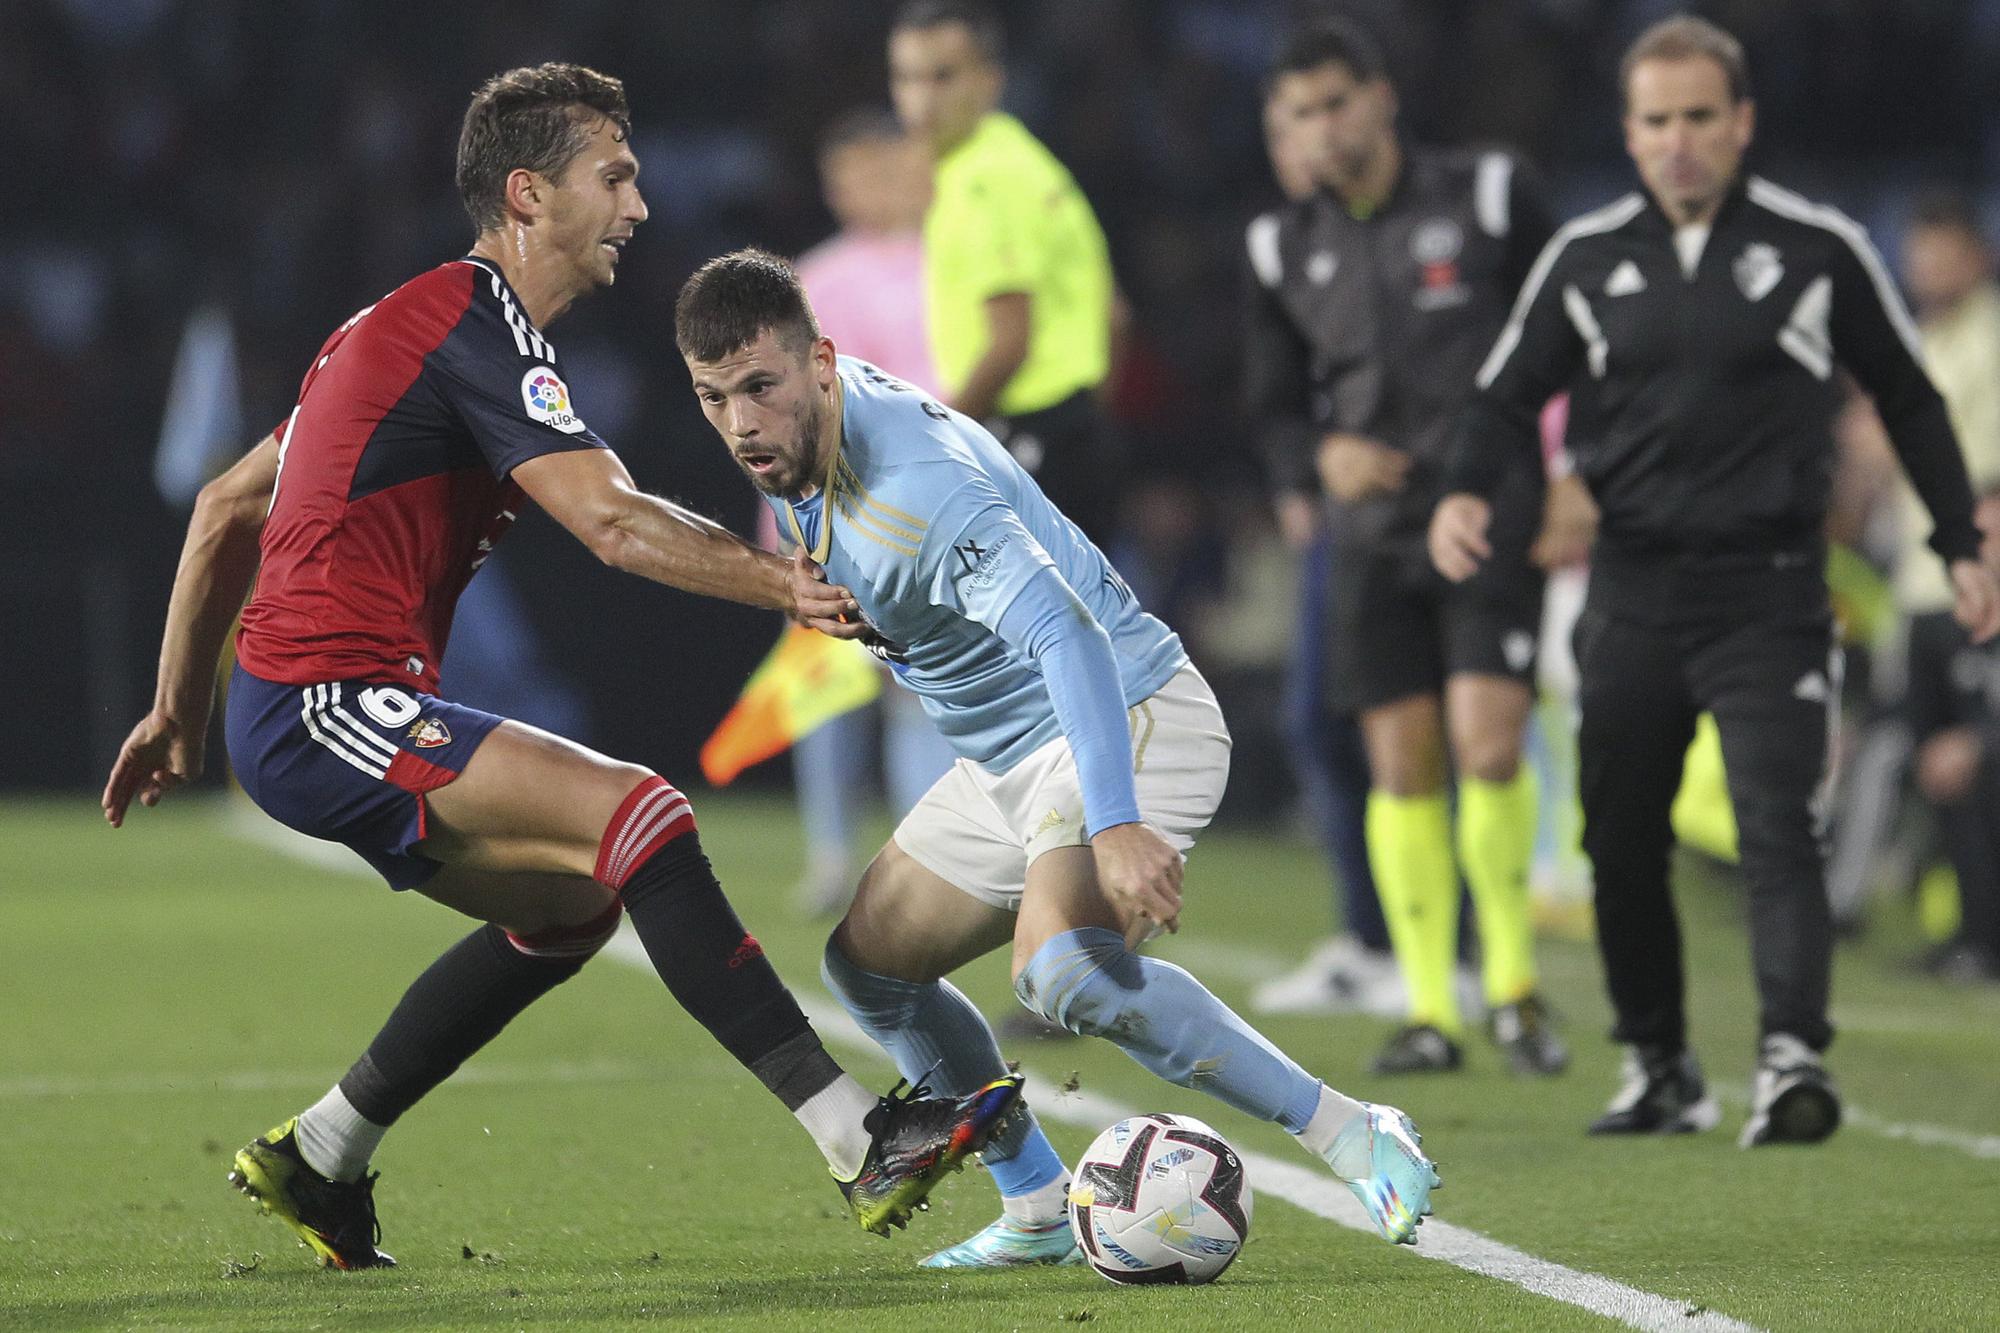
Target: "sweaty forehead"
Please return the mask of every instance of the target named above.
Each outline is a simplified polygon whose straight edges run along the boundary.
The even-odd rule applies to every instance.
[[[577,160],[589,163],[595,169],[606,169],[616,166],[622,166],[635,175],[639,168],[639,162],[632,150],[628,137],[610,117],[596,116],[590,128],[589,136]]]
[[[758,374],[767,374],[782,377],[793,365],[773,330],[765,329],[752,342],[712,361],[687,358],[691,373],[697,386],[725,388],[741,383]]]

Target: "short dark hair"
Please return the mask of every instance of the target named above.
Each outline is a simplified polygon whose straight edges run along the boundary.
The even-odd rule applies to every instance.
[[[715,362],[751,344],[767,329],[776,333],[781,343],[795,351],[819,339],[820,329],[797,275],[788,260],[758,248],[744,248],[707,261],[683,284],[675,305],[675,336],[683,357],[700,362]]]
[[[1912,228],[1955,231],[1985,244],[1986,240],[1976,207],[1966,194],[1956,189],[1936,189],[1918,197],[1911,210],[1909,224]]]
[[[1341,64],[1357,82],[1370,82],[1387,76],[1387,66],[1380,46],[1367,30],[1354,21],[1337,16],[1322,18],[1294,29],[1284,37],[1277,48],[1264,81],[1263,94],[1268,100],[1282,77],[1302,73],[1330,64]]]
[[[1005,50],[1004,30],[997,12],[990,6],[977,0],[908,0],[898,11],[891,25],[891,33],[914,29],[929,29],[958,23],[966,28],[976,49],[985,60],[996,66],[1004,64]]]
[[[1730,100],[1738,104],[1750,97],[1750,83],[1744,50],[1738,39],[1717,25],[1699,17],[1683,14],[1657,22],[1639,35],[1620,60],[1619,79],[1621,98],[1629,102],[1630,80],[1634,68],[1643,61],[1680,61],[1702,58],[1713,60],[1725,73]]]
[[[878,107],[856,107],[836,117],[822,134],[818,144],[818,154],[822,161],[836,151],[856,144],[897,143],[907,139],[907,133],[892,113]]]
[[[620,138],[630,137],[630,112],[621,80],[576,63],[553,62],[513,69],[491,77],[475,92],[464,118],[458,147],[455,178],[461,200],[477,231],[484,232],[500,224],[505,215],[505,182],[514,169],[527,169],[554,179],[585,149],[597,119],[607,119],[616,125]]]

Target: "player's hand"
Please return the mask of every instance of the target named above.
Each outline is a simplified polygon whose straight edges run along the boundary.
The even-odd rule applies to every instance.
[[[1549,572],[1586,561],[1597,528],[1599,511],[1583,482],[1574,475],[1551,480],[1547,485],[1541,529],[1530,550],[1530,556],[1536,565]]]
[[[1442,575],[1453,582],[1461,582],[1470,577],[1492,553],[1487,534],[1491,519],[1491,506],[1484,498],[1467,493],[1454,493],[1443,498],[1434,512],[1428,533],[1428,548],[1433,563]]]
[[[870,631],[859,615],[858,603],[846,587],[827,582],[825,571],[800,549],[794,554],[789,580],[794,605],[791,615],[797,623],[836,638],[856,639]]]
[[[1149,825],[1141,822],[1116,825],[1099,831],[1090,841],[1099,882],[1122,918],[1127,946],[1135,948],[1162,931],[1176,931],[1182,903],[1181,888],[1184,866],[1179,852]]]
[[[2000,632],[2000,585],[1991,569],[1977,559],[1959,559],[1951,562],[1949,570],[1955,596],[1954,615],[1974,643],[1984,643]]]
[[[1317,456],[1318,471],[1326,491],[1343,503],[1355,503],[1371,495],[1394,493],[1403,487],[1413,460],[1410,455],[1364,437],[1348,434],[1330,434],[1321,441]]]
[[[1926,798],[1934,804],[1949,805],[1964,799],[1972,790],[1982,757],[1982,747],[1978,733],[1971,726],[1946,727],[1920,743],[1915,756],[1915,771],[1919,787]]]
[[[140,721],[124,742],[100,800],[108,823],[119,828],[134,797],[147,807],[155,806],[165,793],[200,776],[203,767],[205,736],[195,735],[156,709]]]

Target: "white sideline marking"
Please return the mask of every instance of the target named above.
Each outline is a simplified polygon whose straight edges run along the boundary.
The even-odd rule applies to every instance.
[[[1433,1217],[1424,1222],[1415,1256],[1446,1262],[1653,1333],[1756,1333],[1754,1325],[1548,1261]],[[1314,1215],[1373,1237],[1378,1234],[1353,1194],[1324,1171],[1239,1148],[1256,1192],[1280,1198]],[[1034,1103],[1037,1115],[1092,1131],[1141,1112],[1097,1094],[1081,1090]],[[820,1034],[831,1041],[881,1056],[881,1050],[839,1006],[812,995],[799,996],[801,1007]],[[650,961],[627,923],[606,947],[606,954],[630,965],[651,969]]]
[[[217,818],[220,832],[309,863],[329,871],[375,880],[373,872],[348,849],[291,831],[239,800],[231,800]],[[1886,1120],[1847,1103],[1843,1106],[1844,1127],[1927,1148],[1943,1148],[1985,1160],[2000,1158],[2000,1134],[1985,1134],[1921,1122]],[[1284,970],[1287,964],[1262,950],[1221,941],[1194,939],[1176,942],[1166,953],[1202,970],[1246,981],[1260,980]],[[1747,1090],[1724,1087],[1721,1094],[1739,1106],[1748,1106]],[[6,1092],[22,1081],[0,1081],[0,1095],[50,1095]],[[621,934],[612,945],[637,947],[627,934]]]

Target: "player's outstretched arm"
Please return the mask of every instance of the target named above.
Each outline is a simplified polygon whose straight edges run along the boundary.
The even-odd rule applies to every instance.
[[[756,548],[714,522],[670,502],[639,490],[621,461],[610,450],[596,448],[540,455],[516,466],[511,475],[523,490],[606,564],[682,590],[785,612],[803,625],[846,639],[867,632],[850,592],[830,583],[808,562],[792,562]]]
[[[108,822],[119,827],[134,796],[149,807],[168,791],[199,776],[203,766],[205,740],[214,698],[216,664],[228,630],[247,595],[259,561],[258,539],[268,512],[279,466],[279,445],[275,431],[199,493],[170,597],[153,706],[124,742],[100,800]]]

